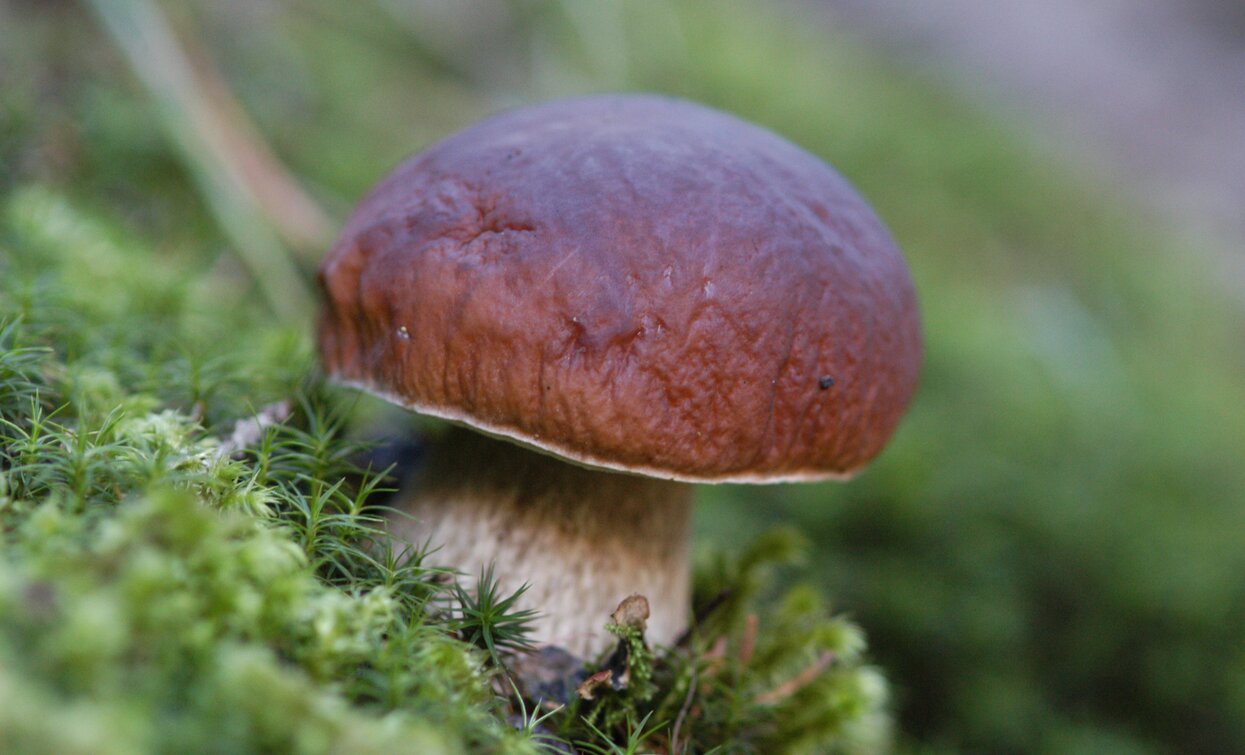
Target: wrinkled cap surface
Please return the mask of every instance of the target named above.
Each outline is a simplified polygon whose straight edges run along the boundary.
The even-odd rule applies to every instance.
[[[922,353],[914,290],[905,263],[886,229],[858,194],[824,162],[765,130],[706,107],[664,97],[627,95],[574,99],[506,112],[453,135],[402,163],[359,204],[319,271],[324,300],[318,335],[324,368],[335,379],[373,392],[412,410],[452,420],[589,465],[691,481],[773,482],[849,475],[877,455],[895,428],[915,388]]]

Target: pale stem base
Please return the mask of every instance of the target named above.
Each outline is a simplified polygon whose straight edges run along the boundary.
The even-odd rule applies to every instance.
[[[462,584],[472,588],[478,575],[492,563],[506,595],[527,582],[530,587],[519,606],[539,611],[533,641],[557,645],[588,659],[611,647],[614,639],[603,629],[611,613],[625,597],[637,593],[647,597],[651,610],[646,636],[653,642],[669,645],[687,628],[690,616],[689,534],[693,487],[687,484],[584,468],[464,429],[454,428],[435,444],[427,460],[394,504],[403,513],[390,518],[391,532],[412,543],[439,548],[427,561],[463,571]]]

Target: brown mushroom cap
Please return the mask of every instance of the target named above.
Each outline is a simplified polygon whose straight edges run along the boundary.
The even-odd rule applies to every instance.
[[[889,438],[914,391],[921,358],[920,326],[913,287],[902,256],[882,223],[849,184],[822,161],[766,130],[696,104],[657,96],[617,95],[574,99],[506,112],[453,135],[401,164],[359,205],[319,272],[325,300],[318,334],[327,373],[415,411],[452,420],[592,466],[697,482],[771,482],[847,476],[875,456]]]

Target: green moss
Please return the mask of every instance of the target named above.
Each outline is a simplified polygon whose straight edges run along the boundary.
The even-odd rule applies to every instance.
[[[526,649],[528,615],[513,610],[513,596],[497,595],[487,574],[475,590],[450,589],[424,552],[387,541],[381,512],[368,503],[385,478],[355,466],[360,450],[343,432],[351,397],[317,383],[303,335],[289,335],[207,272],[178,276],[160,266],[141,243],[47,190],[27,190],[9,199],[0,288],[0,750],[28,752],[532,752],[556,742],[580,741],[588,751],[646,751],[669,740],[690,680],[712,661],[712,647],[743,625],[719,608],[717,630],[670,654],[654,655],[637,631],[624,631],[634,658],[631,688],[591,708],[565,707],[536,724],[515,727],[510,720],[539,701],[520,701],[505,684],[503,656]],[[680,740],[697,752],[728,743],[757,752],[782,752],[798,742],[850,742],[858,722],[880,715],[881,689],[870,689],[856,648],[779,705],[762,704],[712,683],[695,692],[696,714],[684,713]],[[757,657],[755,669],[732,668],[750,695],[799,667],[814,646],[848,648],[821,606],[793,599],[774,624],[786,651]],[[222,437],[272,399],[288,400],[291,416],[262,430],[246,447],[222,450]],[[753,591],[765,558],[750,555],[741,562],[718,560],[734,591]],[[736,600],[728,612],[743,611],[752,600]],[[74,248],[93,257],[85,271]],[[221,298],[194,296],[195,291],[221,291]]]

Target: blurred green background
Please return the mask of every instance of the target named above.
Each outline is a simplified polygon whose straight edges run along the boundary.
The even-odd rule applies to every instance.
[[[906,251],[922,299],[927,360],[916,402],[887,452],[868,471],[847,485],[711,488],[700,492],[698,537],[703,542],[742,543],[764,524],[793,522],[816,543],[809,567],[835,605],[866,628],[874,657],[893,683],[902,749],[923,752],[1245,752],[1245,344],[1240,293],[1225,285],[1198,233],[1166,226],[1119,187],[1056,155],[1024,125],[971,104],[941,78],[897,69],[856,37],[793,6],[737,2],[633,3],[370,0],[160,0],[0,0],[0,193],[45,184],[151,241],[238,281],[267,297],[278,317],[306,317],[305,279],[275,277],[297,266],[309,271],[335,227],[367,188],[408,153],[495,110],[576,92],[655,90],[698,100],[760,123],[830,161],[867,196]]]

